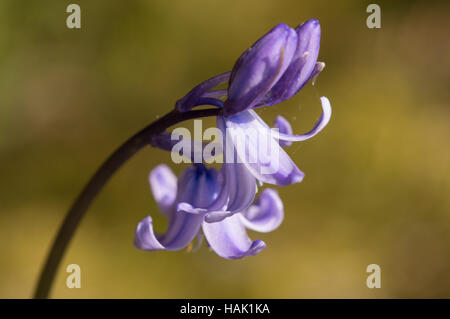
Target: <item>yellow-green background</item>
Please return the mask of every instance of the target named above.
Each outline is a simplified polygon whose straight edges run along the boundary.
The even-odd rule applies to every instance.
[[[307,176],[302,183],[279,189],[285,205],[285,219],[280,228],[269,234],[249,233],[253,239],[263,239],[269,246],[258,256],[236,261],[223,260],[204,246],[199,252],[145,252],[135,249],[132,244],[136,223],[147,214],[155,216],[158,230],[165,228],[148,187],[147,175],[158,163],[170,163],[169,153],[147,148],[126,164],[101,193],[80,226],[59,270],[52,295],[59,298],[142,298],[269,298],[450,297],[450,191],[449,44],[450,8],[446,2],[380,1],[382,29],[373,30],[366,28],[366,7],[370,1],[232,1],[159,0],[145,1],[73,1],[82,7],[82,26],[81,30],[69,30],[65,25],[67,1],[48,1],[2,0],[0,4],[0,298],[29,298],[47,250],[69,205],[99,164],[124,140],[139,129],[169,111],[177,100],[196,84],[214,75],[231,69],[238,55],[276,23],[284,22],[294,26],[310,18],[319,18],[322,28],[320,59],[328,64],[313,88],[310,84],[294,99],[260,112],[269,123],[279,112],[291,120],[297,133],[309,130],[320,113],[319,95],[328,95],[333,107],[333,117],[328,127],[314,139],[293,145],[288,152]],[[82,289],[68,289],[65,285],[65,266],[71,263],[79,264],[82,271]],[[367,289],[365,268],[372,263],[380,264],[382,272],[382,289]],[[182,166],[171,165],[179,173]]]

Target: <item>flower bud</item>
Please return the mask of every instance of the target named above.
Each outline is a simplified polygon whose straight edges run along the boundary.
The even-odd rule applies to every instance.
[[[230,77],[228,91],[228,98],[224,104],[224,115],[228,116],[246,110],[256,105],[277,82],[289,66],[297,47],[297,33],[291,28],[285,24],[278,24],[241,55],[234,66]]]
[[[294,56],[291,61],[289,66],[282,76],[272,88],[268,94],[261,100],[258,106],[270,106],[281,102],[295,95],[308,81],[313,75],[317,60],[320,46],[321,27],[318,20],[312,19],[300,25],[296,29],[298,38],[297,47]]]

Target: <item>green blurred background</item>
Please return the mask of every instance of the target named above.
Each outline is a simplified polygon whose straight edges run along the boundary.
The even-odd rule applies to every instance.
[[[70,30],[65,26],[67,1],[48,1],[2,0],[0,9],[0,298],[30,298],[47,251],[69,205],[101,162],[125,139],[172,108],[176,100],[201,81],[230,69],[240,53],[278,22],[284,22],[294,26],[310,18],[319,18],[322,28],[320,60],[328,64],[314,86],[308,85],[294,98],[280,105],[259,111],[269,123],[280,113],[292,121],[295,132],[301,133],[310,129],[320,113],[319,95],[328,95],[333,107],[333,117],[328,127],[314,139],[293,145],[288,151],[307,176],[302,183],[279,189],[285,205],[285,221],[277,231],[266,234],[250,233],[251,238],[265,240],[268,246],[261,254],[238,261],[223,260],[204,246],[199,252],[145,252],[135,249],[132,244],[136,223],[149,213],[156,218],[157,229],[163,230],[166,222],[160,217],[146,181],[149,171],[159,163],[171,163],[169,154],[149,147],[128,162],[101,193],[80,226],[58,272],[52,296],[58,298],[349,298],[450,297],[450,182],[449,53],[450,7],[447,2],[377,1],[381,8],[381,29],[367,29],[366,24],[368,1],[200,1],[192,0],[162,1],[73,1],[81,6],[83,28]],[[82,289],[67,289],[65,267],[72,263],[80,264],[82,274]],[[368,289],[366,285],[366,266],[373,263],[381,266],[381,289]],[[177,173],[184,167],[171,165]]]

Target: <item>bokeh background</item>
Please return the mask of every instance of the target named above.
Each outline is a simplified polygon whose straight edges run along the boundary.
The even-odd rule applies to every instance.
[[[129,161],[110,182],[95,202],[77,232],[59,270],[52,294],[56,298],[369,298],[450,297],[450,164],[449,55],[450,6],[444,1],[376,1],[381,7],[381,29],[366,28],[368,1],[269,1],[261,0],[239,1],[156,0],[148,1],[73,1],[82,7],[82,29],[70,30],[65,26],[67,1],[2,0],[0,7],[0,298],[30,298],[49,246],[69,205],[101,162],[125,139],[172,108],[175,101],[204,79],[231,69],[238,56],[259,37],[280,21],[294,26],[310,18],[319,18],[322,28],[320,59],[328,64],[314,86],[308,85],[294,98],[280,105],[258,111],[269,123],[280,113],[292,121],[295,132],[301,133],[310,129],[320,113],[319,95],[327,95],[332,103],[334,114],[328,127],[314,139],[293,145],[288,151],[307,176],[302,183],[279,189],[285,205],[285,221],[278,230],[268,234],[251,233],[250,237],[263,239],[269,245],[260,255],[237,261],[223,260],[204,246],[199,252],[164,252],[148,253],[135,249],[132,244],[136,223],[149,213],[156,219],[157,229],[164,230],[165,222],[159,215],[147,183],[148,172],[159,163],[171,163],[169,154],[149,147]],[[66,264],[79,263],[82,273],[82,289],[66,289]],[[366,285],[366,266],[373,263],[381,266],[382,289],[368,289]],[[184,167],[170,164],[177,173]],[[208,118],[204,127],[215,124]]]

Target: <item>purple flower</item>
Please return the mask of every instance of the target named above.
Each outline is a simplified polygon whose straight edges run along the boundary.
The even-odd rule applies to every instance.
[[[230,259],[237,259],[257,254],[267,246],[262,240],[251,241],[246,233],[245,228],[261,232],[268,232],[277,228],[283,220],[284,215],[282,203],[276,191],[272,189],[264,189],[255,205],[251,205],[254,199],[254,192],[250,192],[252,201],[248,202],[249,188],[256,190],[256,185],[246,185],[245,181],[237,180],[238,174],[234,175],[235,180],[231,181],[225,177],[227,167],[218,172],[214,169],[207,169],[203,164],[189,167],[183,171],[178,180],[166,165],[158,165],[150,174],[150,184],[155,199],[161,211],[169,220],[167,231],[163,234],[154,234],[152,218],[148,216],[138,223],[135,236],[135,246],[140,249],[148,251],[167,250],[179,250],[189,245],[192,240],[203,233],[209,245],[219,256]],[[219,205],[224,210],[231,206],[241,211],[218,221],[208,222],[208,216],[214,215]],[[185,205],[190,206],[189,211],[182,210]],[[221,197],[227,197],[224,202]],[[237,165],[231,165],[232,169]],[[248,194],[242,196],[242,192]]]
[[[251,108],[275,105],[293,96],[312,78],[313,83],[325,64],[317,61],[320,45],[321,28],[318,20],[311,19],[298,26],[295,30],[284,24],[279,24],[262,37],[240,56],[230,73],[225,73],[204,82],[196,87],[177,103],[178,110],[185,111],[197,105],[208,104],[223,108],[223,116],[217,116],[217,125],[226,137],[227,153],[231,148],[235,153],[236,161],[245,165],[258,181],[282,186],[303,181],[304,174],[289,157],[282,147],[288,146],[294,141],[301,141],[311,138],[323,129],[331,119],[331,107],[327,97],[321,97],[322,115],[312,130],[306,134],[296,135],[292,133],[292,128],[286,119],[278,117],[275,123],[278,132],[272,130]],[[228,82],[228,90],[213,90],[214,86]],[[153,145],[164,146],[166,150],[170,144],[166,138]],[[228,156],[228,161],[233,157]]]
[[[206,168],[203,164],[196,164],[184,170],[178,180],[166,165],[160,165],[150,173],[150,183],[154,196],[162,213],[170,219],[167,231],[163,234],[154,234],[151,216],[144,218],[136,227],[135,246],[146,251],[165,250],[180,250],[203,232],[210,247],[223,258],[236,259],[259,253],[267,245],[259,240],[251,241],[246,234],[246,228],[262,232],[272,231],[279,226],[283,218],[283,206],[277,192],[271,188],[262,191],[257,202],[254,203],[258,183],[267,183],[283,186],[302,181],[304,175],[283,149],[295,141],[302,141],[313,137],[327,125],[331,117],[331,107],[327,97],[321,97],[322,114],[312,130],[304,134],[294,135],[290,123],[279,115],[274,122],[275,130],[269,127],[252,108],[277,104],[293,96],[311,79],[313,83],[325,64],[317,61],[320,44],[320,26],[318,20],[309,20],[294,30],[285,24],[278,24],[242,54],[231,71],[216,76],[198,85],[176,103],[176,109],[182,113],[200,105],[212,105],[223,109],[222,115],[217,116],[217,126],[223,135],[222,147],[224,162],[220,171]],[[151,142],[153,146],[168,150],[172,149],[174,141],[167,132],[153,138]],[[213,90],[217,86],[228,82],[227,90]],[[187,156],[194,159],[196,153],[191,152]]]

